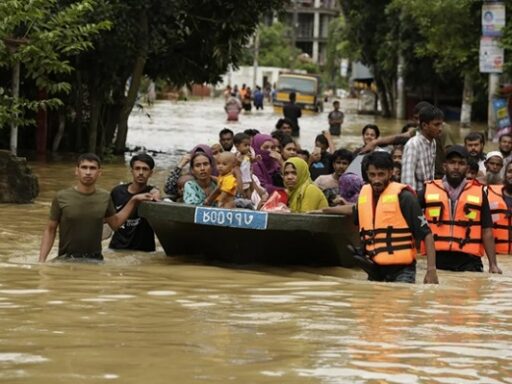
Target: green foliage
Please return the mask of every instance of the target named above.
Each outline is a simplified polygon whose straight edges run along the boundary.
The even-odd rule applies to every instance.
[[[294,66],[293,69],[303,70],[307,71],[307,73],[317,74],[321,72],[321,70],[319,65],[313,62],[309,61],[302,61],[298,60]]]
[[[419,58],[427,57],[432,59],[437,73],[443,75],[454,71],[465,72],[476,72],[478,64],[479,39],[481,32],[480,11],[482,3],[471,0],[431,0],[427,2],[422,0],[394,0],[392,6],[403,13],[403,18],[416,24],[421,36],[412,46]]]
[[[100,4],[96,8],[94,17],[112,21],[112,29],[103,33],[92,51],[79,56],[80,77],[77,81],[77,99],[72,106],[81,105],[84,109],[101,108],[101,119],[110,119],[110,121],[76,121],[79,127],[88,123],[90,127],[87,133],[91,138],[91,131],[101,141],[103,137],[107,146],[116,135],[116,154],[124,151],[128,117],[134,102],[133,86],[126,94],[125,89],[128,80],[137,87],[143,75],[164,81],[177,87],[194,83],[216,83],[227,70],[229,64],[239,65],[243,50],[252,36],[262,16],[266,13],[283,6],[285,2],[278,0],[175,0],[98,0]],[[89,150],[96,150],[93,137],[89,142]],[[91,114],[77,114],[87,120]]]
[[[329,26],[327,46],[326,47],[326,61],[324,71],[324,78],[329,85],[333,87],[337,87],[343,84],[344,85],[345,80],[341,78],[340,72],[341,58],[350,58],[354,55],[348,48],[346,36],[346,25],[344,17],[341,16],[331,21]]]
[[[436,98],[438,92],[446,94],[459,93],[463,78],[468,74],[478,85],[478,53],[481,30],[481,2],[470,0],[344,0],[341,4],[346,19],[345,38],[347,42],[343,49],[348,53],[352,52],[350,58],[359,60],[372,68],[379,90],[379,98],[385,108],[387,98],[390,111],[393,105],[398,57],[403,57],[405,66],[405,82],[408,88],[420,97]],[[512,31],[510,42],[512,47]],[[506,1],[512,5],[512,1]]]
[[[274,22],[270,27],[262,26],[260,29],[260,45],[259,64],[263,66],[270,66],[288,68],[293,66],[300,51],[292,46],[291,37],[291,29],[280,22]]]
[[[59,100],[64,101],[66,110],[73,116],[72,127],[66,127],[64,140],[71,150],[79,151],[89,148],[100,152],[110,146],[117,130],[117,138],[124,137],[119,128],[133,106],[132,93],[124,94],[129,79],[138,85],[142,76],[146,75],[153,79],[161,79],[175,86],[180,86],[192,83],[216,83],[230,64],[239,65],[243,50],[252,36],[263,15],[282,8],[288,2],[280,0],[11,0],[0,0],[0,85],[5,91],[0,97],[0,126],[19,118],[21,123],[30,123],[31,111],[44,106],[48,108],[60,105]],[[8,73],[16,61],[21,61],[22,92],[16,108],[8,90],[11,84],[1,76]],[[3,37],[23,38],[29,40],[14,54],[10,53],[2,42]],[[51,99],[42,101],[38,105],[24,102],[39,88],[44,88]],[[122,150],[124,144],[121,139],[114,151]]]
[[[512,52],[512,0],[505,0],[504,2],[506,6],[506,25],[503,31],[503,34],[501,38],[501,44],[505,50],[505,61],[504,70],[507,75],[512,76],[512,60],[510,60],[510,52]]]
[[[32,0],[28,1],[10,0],[1,0],[0,5],[0,68],[10,69],[17,61],[21,64],[22,77],[37,88],[45,91],[54,96],[44,100],[34,101],[22,96],[15,100],[7,89],[7,84],[0,84],[2,91],[0,98],[0,128],[13,121],[20,126],[34,123],[29,114],[43,108],[55,108],[63,104],[57,95],[71,92],[71,84],[65,78],[74,70],[69,58],[93,47],[92,38],[111,25],[106,21],[95,23],[85,23],[84,19],[95,10],[96,1],[92,0],[71,1],[67,5],[65,1],[51,0]]]
[[[292,33],[291,28],[280,22],[274,22],[271,26],[259,25],[260,41],[258,63],[260,66],[264,66],[299,69],[305,70],[309,73],[320,73],[320,68],[317,64],[300,58],[301,51],[297,48],[292,46],[292,42],[291,37]],[[241,65],[252,65],[254,57],[254,47],[252,44],[242,49],[242,56]]]
[[[387,117],[392,114],[394,106],[393,90],[396,79],[396,69],[400,47],[398,24],[399,16],[395,10],[388,8],[392,0],[345,0],[340,3],[346,23],[345,34],[346,44],[343,49],[352,53],[350,57],[361,62],[371,68],[379,91],[379,96],[384,113]]]
[[[226,71],[229,64],[239,65],[242,51],[254,33],[262,16],[270,11],[279,9],[286,3],[280,0],[203,0],[199,1],[183,0],[170,2],[162,0],[147,0],[146,3],[151,6],[150,19],[150,48],[145,72],[152,78],[164,77],[172,83],[178,85],[194,82],[217,83]],[[156,46],[155,41],[160,42]]]

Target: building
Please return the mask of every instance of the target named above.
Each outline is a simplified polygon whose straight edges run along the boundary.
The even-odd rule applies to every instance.
[[[340,8],[337,0],[292,0],[290,5],[287,7],[286,12],[282,21],[288,25],[292,26],[292,30],[295,32],[292,37],[295,42],[296,47],[309,55],[315,63],[324,64],[326,59],[326,49],[330,22],[340,15]]]

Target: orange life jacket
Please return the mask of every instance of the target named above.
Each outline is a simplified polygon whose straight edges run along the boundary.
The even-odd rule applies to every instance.
[[[358,199],[358,216],[361,240],[362,245],[365,253],[371,257],[376,264],[381,265],[405,265],[410,264],[415,260],[416,252],[416,247],[412,232],[402,213],[399,202],[399,193],[408,186],[395,182],[391,182],[379,196],[375,210],[373,200],[373,192],[370,185],[364,185]]]
[[[496,247],[496,253],[501,254],[512,254],[512,211],[508,208],[503,196],[503,185],[489,185],[487,188],[487,192],[493,223],[493,231]]]
[[[425,212],[425,216],[430,225],[434,239],[436,251],[459,251],[482,257],[484,254],[484,250],[482,241],[481,212],[483,193],[483,187],[469,180],[457,200],[453,215],[452,216],[451,201],[448,193],[445,189],[441,180],[435,180],[426,183],[425,192],[425,199],[426,205]],[[423,245],[421,253],[425,253]]]

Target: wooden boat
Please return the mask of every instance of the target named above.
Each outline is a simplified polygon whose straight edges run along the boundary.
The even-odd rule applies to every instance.
[[[241,264],[300,265],[335,266],[352,267],[354,263],[350,252],[347,247],[351,244],[355,245],[359,244],[357,229],[354,225],[352,217],[316,214],[269,213],[238,209],[230,210],[206,207],[200,207],[168,202],[143,202],[139,208],[139,214],[148,220],[168,256],[199,256],[205,259]]]

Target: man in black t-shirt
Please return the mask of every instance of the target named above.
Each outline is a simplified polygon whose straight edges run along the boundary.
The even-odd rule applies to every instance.
[[[344,121],[344,114],[343,112],[339,110],[340,104],[337,100],[333,102],[333,106],[334,110],[330,112],[328,116],[329,128],[331,135],[336,136],[342,135],[341,134],[341,128]]]
[[[117,185],[111,192],[111,196],[116,211],[120,211],[133,195],[140,193],[151,193],[155,200],[160,200],[160,192],[154,187],[147,184],[149,179],[153,172],[154,165],[154,161],[152,157],[146,154],[139,154],[132,157],[130,161],[130,166],[133,179],[132,183]],[[155,250],[155,242],[153,230],[145,219],[140,217],[136,208],[127,220],[114,234],[108,248],[117,249],[130,249],[150,252]]]
[[[300,129],[299,125],[298,120],[302,115],[301,108],[295,104],[296,98],[296,93],[292,91],[289,95],[289,102],[283,106],[283,113],[284,117],[288,119],[293,123],[292,130],[292,137],[299,137],[300,133]]]

